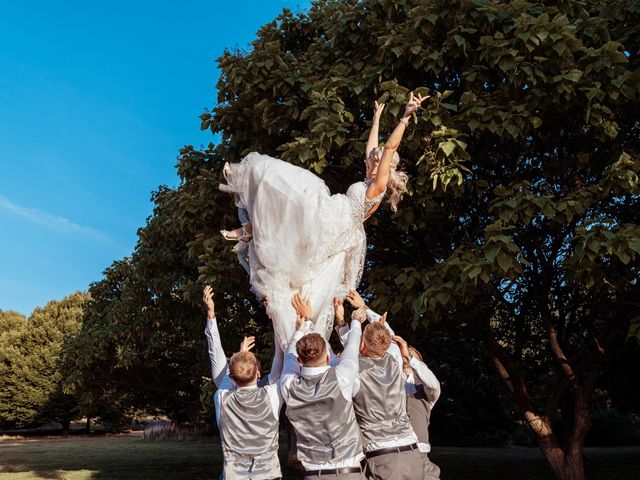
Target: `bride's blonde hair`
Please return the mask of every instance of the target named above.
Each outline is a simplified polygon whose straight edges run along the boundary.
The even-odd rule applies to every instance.
[[[395,151],[394,151],[390,166],[389,180],[387,186],[387,188],[390,193],[388,201],[393,212],[397,212],[398,208],[397,206],[403,196],[407,191],[408,176],[406,172],[397,169],[400,159],[399,154]],[[370,152],[370,156],[374,156],[378,162],[381,160],[384,148],[380,147],[376,147]]]

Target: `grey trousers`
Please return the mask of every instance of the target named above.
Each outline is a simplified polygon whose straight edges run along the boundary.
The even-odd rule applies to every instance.
[[[364,473],[350,473],[346,474],[333,474],[313,475],[309,476],[305,475],[303,480],[365,480]]]
[[[424,480],[440,480],[440,468],[430,460],[427,453],[420,453],[424,463]]]
[[[423,478],[425,466],[420,453],[417,449],[402,452],[385,454],[367,459],[366,478],[370,480],[420,480]]]

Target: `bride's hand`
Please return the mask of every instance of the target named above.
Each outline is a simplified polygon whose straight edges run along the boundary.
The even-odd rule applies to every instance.
[[[413,92],[411,92],[406,107],[403,117],[407,118],[413,114],[420,107],[422,102],[426,100],[431,97],[428,95],[423,97],[419,94],[414,97]]]
[[[380,118],[385,106],[385,103],[381,103],[379,104],[376,100],[374,103],[374,121],[379,121]]]

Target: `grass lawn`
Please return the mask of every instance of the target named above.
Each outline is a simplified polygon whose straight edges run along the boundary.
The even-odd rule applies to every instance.
[[[142,479],[147,480],[216,479],[221,470],[222,457],[219,445],[211,441],[147,441],[138,436],[114,436],[112,437],[51,438],[22,440],[8,439],[0,440],[0,480],[28,480],[45,479],[68,480],[113,480]],[[537,449],[525,448],[462,448],[440,447],[434,451],[432,458],[442,469],[441,480],[539,480],[551,478],[546,463]],[[640,476],[640,447],[586,449],[587,479],[592,480],[637,480]],[[284,479],[297,480],[301,477],[291,472],[284,472]]]

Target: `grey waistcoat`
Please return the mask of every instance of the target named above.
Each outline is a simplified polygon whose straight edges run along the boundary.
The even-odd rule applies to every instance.
[[[344,399],[333,367],[323,373],[312,377],[299,376],[292,382],[289,392],[289,398],[287,402],[286,413],[294,428],[297,436],[298,455],[301,461],[317,465],[338,463],[362,453],[362,444],[351,400]]]
[[[429,402],[424,389],[424,385],[416,385],[417,392],[413,395],[407,395],[407,412],[409,416],[411,425],[416,433],[419,442],[422,443],[429,444],[429,435],[428,430],[430,419],[431,410]]]
[[[366,447],[370,443],[390,440],[395,437],[411,435],[413,432],[406,409],[406,401],[405,380],[395,359],[389,353],[381,358],[370,358],[361,356],[359,361],[360,373],[360,388],[354,399],[354,408]]]
[[[263,388],[253,389],[234,389],[221,398],[220,427],[225,463],[224,472],[226,480],[245,479],[252,479],[256,480],[277,478],[281,476],[281,471],[277,454],[278,446],[278,430],[279,420],[274,415],[267,389]]]

